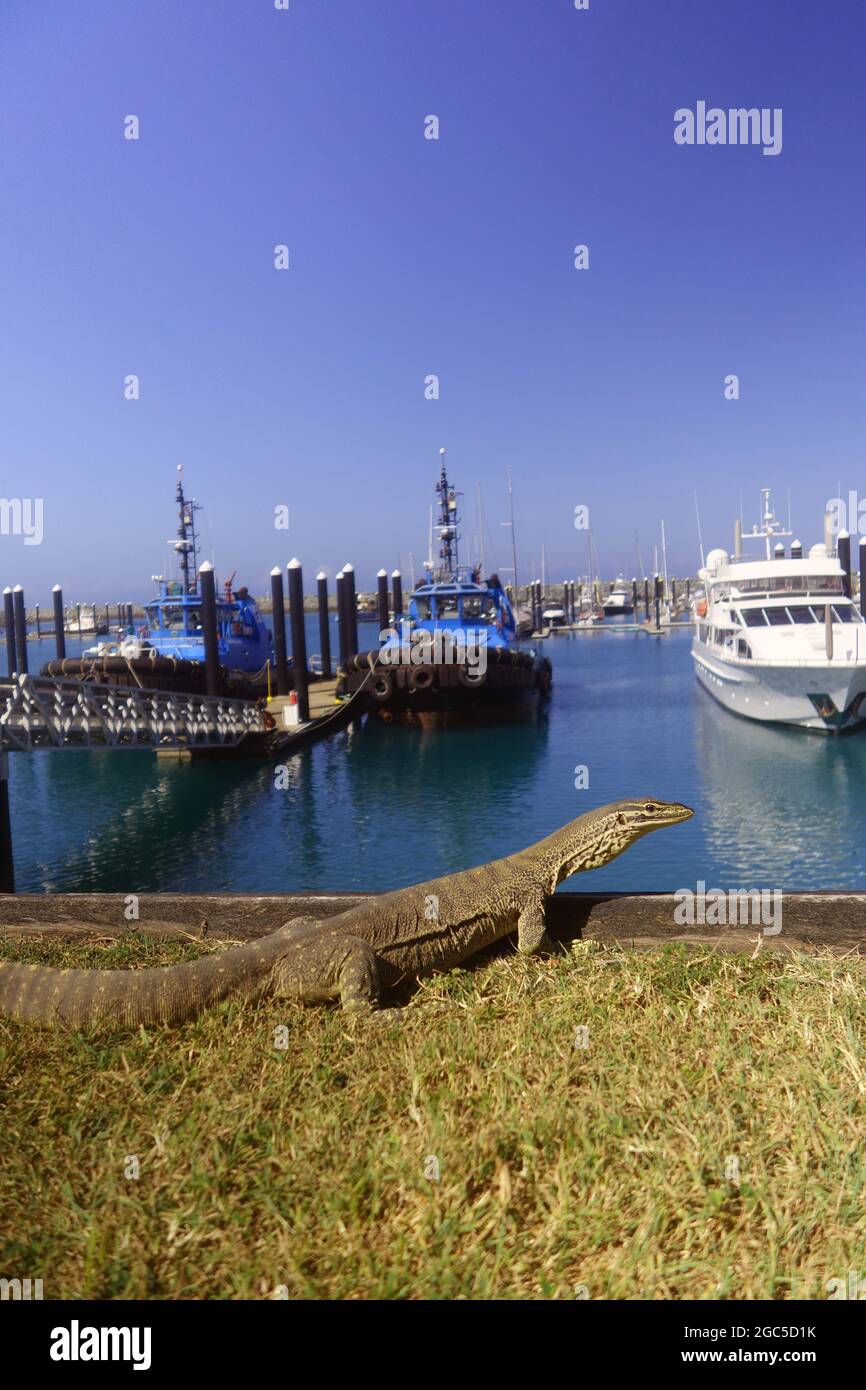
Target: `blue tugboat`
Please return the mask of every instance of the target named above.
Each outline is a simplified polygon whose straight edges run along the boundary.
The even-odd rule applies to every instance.
[[[144,624],[119,631],[115,640],[98,643],[78,657],[48,662],[42,674],[197,693],[205,690],[204,647],[201,598],[198,589],[198,541],[194,517],[199,505],[184,496],[182,476],[178,477],[176,493],[179,515],[177,538],[170,542],[179,560],[180,580],[167,580],[162,576],[152,576],[157,586],[156,597],[144,604]],[[274,666],[273,638],[247,588],[232,589],[233,573],[217,603],[218,649],[222,694],[255,699],[267,692],[269,672]]]
[[[521,650],[513,607],[496,573],[483,581],[479,567],[459,565],[458,495],[447,479],[443,449],[440,476],[437,484],[439,553],[438,563],[428,562],[429,574],[410,595],[408,615],[380,636],[379,650],[354,655],[340,673],[339,694],[352,694],[363,686],[367,709],[385,719],[397,719],[423,728],[532,714],[549,695],[552,683],[552,663],[531,649]]]
[[[168,581],[162,576],[153,576],[158,596],[144,605],[145,623],[136,633],[125,636],[119,646],[119,655],[133,659],[150,658],[150,653],[185,661],[204,662],[201,599],[197,588],[198,565],[198,544],[195,524],[196,502],[185,500],[181,476],[175,491],[179,512],[178,537],[172,544],[178,556],[181,576],[180,581]],[[245,587],[232,591],[233,574],[224,586],[224,596],[217,598],[218,651],[220,666],[229,671],[252,675],[262,673],[273,663],[273,641],[255,602]]]

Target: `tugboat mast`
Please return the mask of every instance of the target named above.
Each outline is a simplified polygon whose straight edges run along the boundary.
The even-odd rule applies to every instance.
[[[184,595],[196,594],[198,545],[195,524],[195,512],[201,509],[194,499],[186,500],[184,496],[182,481],[183,464],[176,466],[179,475],[176,490],[176,499],[179,509],[178,539],[172,543],[180,558],[180,564]]]
[[[445,463],[445,448],[440,448],[441,464],[440,477],[435,489],[439,497],[440,517],[436,529],[439,535],[439,563],[435,578],[441,580],[449,580],[457,575],[458,563],[458,494],[448,482]]]

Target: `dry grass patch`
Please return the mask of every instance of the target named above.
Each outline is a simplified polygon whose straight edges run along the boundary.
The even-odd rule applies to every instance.
[[[0,1021],[0,1097],[3,1131],[0,1189],[0,1275],[44,1278],[46,1297],[245,1298],[269,1296],[282,1284],[292,1296],[339,1298],[469,1297],[573,1297],[582,1286],[599,1298],[824,1298],[828,1279],[866,1270],[864,961],[814,953],[748,957],[677,947],[637,955],[586,944],[551,962],[502,956],[427,983],[401,1025],[349,1019],[332,1009],[225,1006],[180,1029],[88,1037]],[[208,948],[132,937],[106,947],[2,943],[5,957],[64,964],[134,967],[191,958]],[[288,1028],[288,1050],[274,1048],[276,1026]],[[134,1155],[141,1166],[138,1179],[124,1176]]]

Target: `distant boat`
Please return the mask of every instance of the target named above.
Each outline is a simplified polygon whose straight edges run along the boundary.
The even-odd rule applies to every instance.
[[[544,609],[542,613],[542,627],[550,630],[563,629],[567,628],[568,624],[568,618],[563,608],[554,606]]]
[[[752,720],[780,722],[803,728],[837,732],[863,724],[866,719],[866,622],[850,596],[842,562],[824,543],[814,544],[804,558],[802,545],[795,541],[786,557],[782,539],[790,535],[776,520],[770,502],[770,489],[762,489],[763,513],[760,525],[744,536],[738,531],[733,559],[724,549],[711,550],[699,575],[707,594],[695,600],[696,627],[691,651],[698,681],[721,705]],[[765,554],[759,559],[741,557],[741,543],[752,540],[763,541]]]
[[[628,614],[634,611],[632,592],[624,579],[620,576],[613,584],[611,590],[602,605],[603,611],[605,616]]]
[[[185,498],[180,478],[175,491],[179,510],[178,536],[171,543],[179,559],[180,580],[170,580],[154,575],[158,594],[144,605],[144,622],[117,632],[116,638],[88,648],[81,657],[50,661],[43,669],[43,674],[184,691],[196,693],[205,689],[205,660],[201,594],[198,585],[195,503]],[[253,698],[266,691],[269,668],[273,668],[273,638],[247,588],[232,589],[233,575],[216,599],[217,645],[222,693]],[[82,606],[81,633],[98,631],[93,625],[85,626],[85,612],[93,606]]]
[[[64,629],[67,635],[74,636],[95,635],[108,632],[108,626],[106,622],[97,618],[95,605],[90,604],[69,606],[64,619]]]
[[[428,562],[429,574],[412,590],[404,623],[389,633],[378,650],[357,654],[341,670],[336,694],[346,696],[363,689],[367,710],[386,720],[395,719],[425,728],[532,713],[550,693],[553,671],[549,660],[519,646],[515,612],[496,573],[483,580],[479,568],[458,565],[458,496],[448,481],[443,457],[437,491],[439,498],[439,564]]]

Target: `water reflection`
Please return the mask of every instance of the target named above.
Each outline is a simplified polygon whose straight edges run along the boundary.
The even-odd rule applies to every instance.
[[[707,856],[723,886],[757,882],[787,888],[854,888],[866,884],[866,871],[862,851],[862,822],[866,781],[866,737],[860,734],[837,738],[753,722],[732,715],[703,691],[696,690],[695,727],[701,813]]]

